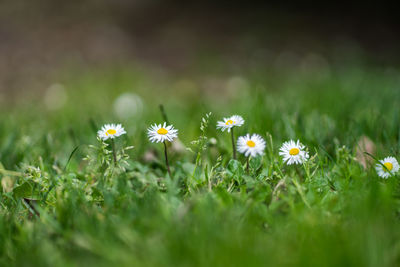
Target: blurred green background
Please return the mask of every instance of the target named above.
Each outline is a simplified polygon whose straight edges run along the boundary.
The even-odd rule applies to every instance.
[[[274,1],[249,1],[245,3],[226,1],[135,0],[97,1],[4,1],[0,2],[0,88],[3,104],[12,103],[11,98],[15,101],[30,101],[29,95],[42,96],[52,84],[65,82],[65,73],[73,73],[67,79],[79,79],[81,74],[122,70],[144,73],[154,82],[159,82],[169,89],[172,83],[178,83],[181,87],[180,91],[174,89],[173,93],[189,90],[207,94],[226,95],[226,81],[235,77],[250,79],[255,73],[269,79],[277,74],[295,76],[302,72],[327,78],[337,69],[347,71],[348,67],[374,66],[390,72],[398,65],[399,59],[397,48],[399,44],[397,16],[390,5],[367,5],[303,2],[298,4]],[[267,84],[266,91],[280,90],[280,84]],[[162,90],[157,83],[157,88],[151,88],[155,95]],[[122,90],[135,91],[131,88],[112,88]],[[67,91],[74,89],[68,86]]]

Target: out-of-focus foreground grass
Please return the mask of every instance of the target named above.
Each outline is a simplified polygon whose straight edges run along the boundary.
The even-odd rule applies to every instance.
[[[399,189],[398,176],[384,180],[378,177],[371,165],[375,162],[362,154],[365,149],[378,158],[399,155],[400,135],[399,126],[400,76],[398,71],[355,65],[305,71],[276,71],[260,68],[257,72],[225,76],[218,73],[174,76],[150,73],[142,70],[119,68],[93,72],[67,71],[64,77],[44,91],[32,96],[22,96],[18,104],[9,105],[4,97],[0,115],[0,265],[75,266],[108,265],[134,266],[397,266],[400,260]],[[215,129],[216,121],[232,114],[242,115],[246,122],[235,134],[258,133],[268,141],[265,157],[251,160],[249,175],[244,170],[245,158],[232,161],[229,135]],[[166,175],[161,145],[150,144],[145,131],[150,124],[163,122],[158,105],[163,103],[169,120],[179,131],[179,140],[170,147],[173,180]],[[89,146],[101,147],[95,133],[103,123],[123,123],[128,134],[117,139],[117,147],[135,146],[125,152],[126,163],[116,166],[100,162],[111,155]],[[299,138],[308,148],[312,159],[303,166],[285,166],[277,154],[282,141]],[[199,138],[201,117],[211,111],[204,148],[190,142]],[[201,153],[201,160],[195,170],[196,153]],[[367,169],[360,165],[366,160]]]

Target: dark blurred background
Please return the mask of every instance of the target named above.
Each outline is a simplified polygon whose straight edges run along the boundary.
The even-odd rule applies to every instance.
[[[311,62],[318,67],[333,64],[359,64],[396,67],[400,60],[398,49],[400,42],[398,14],[395,7],[386,3],[360,4],[306,1],[295,3],[287,1],[229,1],[137,0],[133,1],[123,0],[74,0],[66,1],[44,0],[26,1],[0,1],[0,99],[45,86],[65,69],[76,67],[90,69],[102,68],[106,66],[132,66],[154,70],[173,75],[188,75],[192,72],[207,73],[209,64],[201,65],[202,60],[215,60],[214,68],[221,72],[238,72],[262,66],[274,68],[296,68]]]

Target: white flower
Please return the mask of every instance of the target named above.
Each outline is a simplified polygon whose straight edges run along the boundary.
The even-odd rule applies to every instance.
[[[266,144],[262,137],[257,134],[253,134],[251,137],[248,133],[246,136],[242,136],[238,138],[237,145],[237,151],[243,154],[247,157],[250,156],[255,157],[258,155],[263,155]]]
[[[159,124],[160,125],[155,124],[148,128],[148,136],[151,142],[161,142],[168,141],[170,142],[177,137],[178,133],[178,130],[174,129],[175,128],[171,125],[167,126],[165,121],[163,125]]]
[[[126,132],[124,129],[121,124],[105,124],[98,132],[98,138],[99,136],[102,140],[106,140],[110,138],[112,139],[121,135],[126,134]]]
[[[377,163],[375,168],[379,176],[386,179],[390,176],[394,175],[399,169],[399,165],[397,160],[393,157],[387,157],[382,160],[378,161],[381,163]]]
[[[244,120],[241,116],[237,115],[234,115],[228,118],[223,118],[223,121],[218,121],[217,124],[217,129],[221,129],[223,131],[227,130],[229,133],[232,127],[238,126],[238,127],[243,125],[244,124]]]
[[[305,146],[301,144],[299,140],[298,139],[296,143],[292,140],[289,141],[284,143],[280,149],[279,155],[283,157],[284,162],[288,165],[295,164],[301,164],[306,161],[309,157],[308,152],[304,150]]]

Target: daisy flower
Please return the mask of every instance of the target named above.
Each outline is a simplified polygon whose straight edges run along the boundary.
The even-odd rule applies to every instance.
[[[178,132],[172,125],[166,125],[165,121],[164,124],[158,124],[160,125],[155,124],[148,128],[148,136],[150,141],[153,142],[160,143],[158,142],[163,142],[164,146],[164,152],[167,169],[169,175],[172,179],[172,174],[170,168],[168,159],[167,146],[165,141],[169,141],[169,142],[173,141],[173,139],[177,138]]]
[[[305,147],[298,139],[296,143],[292,140],[285,142],[280,149],[279,155],[283,157],[284,162],[288,165],[295,164],[301,164],[306,161],[309,157],[308,153],[309,152],[305,151]]]
[[[105,141],[106,140],[110,138],[113,139],[116,137],[117,137],[127,133],[126,132],[122,126],[121,124],[105,124],[98,132],[98,137]]]
[[[257,134],[253,134],[251,137],[248,133],[246,136],[242,136],[238,138],[237,145],[237,151],[243,154],[247,157],[252,156],[250,157],[255,157],[258,155],[263,155],[263,154],[266,144],[262,137]]]
[[[382,160],[378,161],[381,163],[377,163],[375,168],[377,172],[380,177],[386,179],[390,176],[394,175],[399,169],[399,165],[397,160],[393,157],[387,157]]]
[[[159,142],[163,142],[168,141],[172,143],[173,139],[177,138],[178,132],[171,124],[167,126],[165,122],[164,121],[164,125],[160,124],[159,125],[155,124],[148,128],[148,136],[150,141],[158,143]]]
[[[244,120],[241,116],[237,115],[234,115],[228,118],[223,118],[223,121],[218,121],[217,124],[217,129],[221,129],[221,131],[225,131],[226,129],[229,133],[230,132],[232,128],[236,126],[238,127],[243,125],[244,124]]]
[[[223,131],[227,130],[227,132],[231,132],[232,149],[233,153],[233,159],[236,159],[235,139],[234,137],[233,128],[236,126],[240,127],[241,126],[244,124],[244,120],[241,116],[237,115],[234,115],[228,118],[223,118],[223,121],[218,121],[217,124],[217,129],[221,129],[221,131]]]

